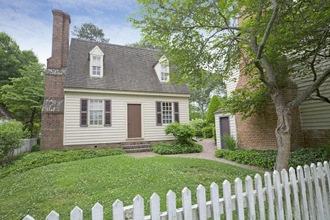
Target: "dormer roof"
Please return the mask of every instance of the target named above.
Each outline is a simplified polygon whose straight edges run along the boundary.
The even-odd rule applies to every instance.
[[[154,68],[154,65],[158,63],[160,55],[160,51],[123,46],[111,44],[89,41],[78,39],[72,39],[71,42],[68,62],[67,71],[65,78],[64,87],[71,88],[77,88],[100,89],[112,90],[135,91],[148,92],[171,93],[190,94],[190,93],[186,85],[176,86],[169,84],[161,83],[158,78]],[[104,68],[103,77],[89,77],[89,52],[98,48],[103,52],[104,56],[103,64]]]

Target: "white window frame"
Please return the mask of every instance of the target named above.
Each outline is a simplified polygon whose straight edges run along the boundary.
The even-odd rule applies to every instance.
[[[172,102],[162,102],[161,106],[162,114],[162,124],[171,124],[173,121],[173,113],[174,109],[173,109],[174,107]]]
[[[102,69],[101,64],[101,58],[102,60],[101,56],[92,56],[92,76],[101,76]]]
[[[93,77],[103,77],[103,62],[104,54],[98,46],[96,46],[89,52],[90,56],[90,76]],[[98,74],[94,74],[95,70],[95,68],[93,67],[99,68],[99,76]],[[98,63],[95,63],[94,59],[97,58],[95,59],[99,58],[100,59]]]
[[[88,109],[88,124],[91,126],[102,126],[104,121],[104,104],[103,100],[96,99],[92,99],[87,101],[89,102],[88,104],[89,108]],[[92,119],[93,115],[96,116],[101,117],[99,118]],[[95,106],[96,104],[97,102],[99,105],[100,106]],[[95,114],[96,113],[98,114]]]

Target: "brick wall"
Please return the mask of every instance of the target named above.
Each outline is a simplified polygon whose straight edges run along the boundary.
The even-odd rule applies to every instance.
[[[236,119],[237,139],[239,148],[246,149],[259,149],[263,150],[272,149],[277,149],[277,144],[275,134],[275,130],[277,126],[277,119],[275,107],[272,101],[269,99],[269,103],[265,111],[258,115],[249,118],[243,121],[241,119],[241,115],[235,115]],[[293,109],[292,116],[291,148],[301,147],[303,143],[303,137],[301,131],[300,116],[299,107]],[[285,102],[288,102],[294,99],[297,95],[297,88],[293,81],[290,81],[287,89],[281,91],[284,97]],[[248,82],[246,77],[241,77],[238,82],[237,87],[240,87]]]
[[[321,129],[319,130],[302,130],[303,135],[304,139],[304,147],[318,147],[324,145],[325,145],[329,146],[330,142],[330,129]]]
[[[69,39],[70,15],[60,10],[53,10],[53,27],[52,50],[52,56],[47,61],[47,69],[45,79],[45,97],[42,111],[41,134],[41,150],[56,149],[63,149],[63,137],[64,115],[64,81],[69,49]]]

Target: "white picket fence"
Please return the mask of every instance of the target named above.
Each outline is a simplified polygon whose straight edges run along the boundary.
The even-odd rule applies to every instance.
[[[150,199],[150,215],[145,217],[144,208],[144,199],[138,194],[133,200],[133,205],[124,207],[123,203],[119,200],[115,201],[112,206],[112,210],[113,220],[205,220],[209,218],[217,220],[224,216],[226,220],[235,219],[241,220],[246,219],[268,219],[272,220],[277,219],[281,220],[288,219],[308,220],[311,219],[325,220],[330,219],[329,209],[330,181],[330,171],[328,162],[309,165],[304,167],[298,166],[297,170],[290,168],[288,173],[285,169],[280,173],[276,171],[271,174],[267,172],[264,175],[264,188],[262,184],[262,177],[256,173],[254,180],[248,175],[245,180],[245,192],[243,192],[243,186],[242,181],[238,177],[235,181],[232,195],[232,187],[229,181],[225,180],[222,185],[223,189],[223,197],[219,199],[219,189],[217,184],[212,183],[210,187],[210,195],[211,201],[206,201],[206,192],[204,186],[199,185],[197,189],[197,204],[192,205],[191,191],[185,187],[182,192],[182,208],[176,208],[176,196],[173,191],[169,191],[166,196],[166,202],[167,210],[161,213],[160,206],[160,197],[154,193]],[[97,202],[92,209],[92,220],[103,220],[103,207]],[[83,212],[78,206],[71,211],[70,220],[83,220]],[[46,218],[46,220],[59,220],[59,214],[53,211]],[[34,220],[31,216],[27,215],[23,220]]]

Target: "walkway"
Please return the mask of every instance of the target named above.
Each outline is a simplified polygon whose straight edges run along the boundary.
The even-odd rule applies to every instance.
[[[198,142],[199,143],[204,146],[203,147],[203,151],[200,153],[183,154],[169,155],[167,156],[180,157],[195,158],[212,160],[240,167],[252,170],[259,172],[265,172],[270,170],[268,170],[252,166],[240,164],[232,161],[230,161],[220,158],[215,157],[214,154],[216,147],[213,140],[203,140]],[[145,152],[141,153],[135,153],[129,154],[135,158],[147,157],[151,157],[159,155],[158,154],[151,152]]]

